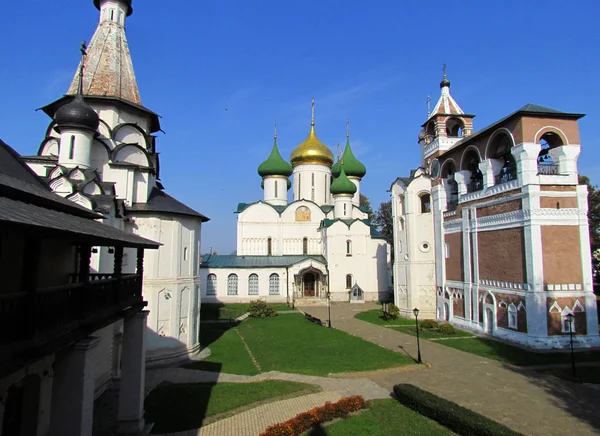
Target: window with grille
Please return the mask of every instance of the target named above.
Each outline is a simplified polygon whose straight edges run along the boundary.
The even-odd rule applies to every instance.
[[[248,295],[258,295],[259,293],[259,282],[258,275],[256,274],[252,274],[249,276],[248,283]]]
[[[348,289],[352,288],[352,284],[353,278],[351,274],[347,274],[346,277],[346,288]]]
[[[309,239],[305,238],[303,240],[303,253],[304,255],[308,254],[308,240]]]
[[[237,295],[238,293],[238,279],[237,275],[233,274],[228,275],[227,290],[227,295]]]
[[[209,274],[207,278],[206,291],[206,295],[216,295],[217,293],[217,278],[215,274]]]
[[[280,291],[279,279],[279,275],[275,273],[274,273],[270,275],[269,280],[269,295],[279,295]]]

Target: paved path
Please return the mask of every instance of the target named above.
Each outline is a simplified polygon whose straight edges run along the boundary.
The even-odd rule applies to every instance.
[[[257,436],[269,426],[283,422],[294,417],[300,413],[322,405],[329,401],[333,402],[345,397],[355,395],[361,395],[366,399],[389,398],[389,391],[370,380],[363,378],[354,378],[350,379],[310,376],[272,371],[253,376],[248,376],[218,373],[181,368],[166,368],[147,371],[146,386],[148,392],[164,382],[175,383],[229,382],[234,383],[249,383],[270,380],[281,380],[311,384],[321,386],[322,392],[265,404],[205,426],[199,429],[167,434],[170,436]]]
[[[580,436],[600,434],[600,395],[596,389],[541,374],[529,369],[516,367],[450,348],[435,342],[421,340],[422,359],[431,364],[432,368],[427,370],[386,375],[370,378],[390,392],[397,383],[410,383],[489,417],[527,435],[558,435],[571,434]],[[386,348],[416,356],[416,337],[355,319],[354,315],[358,312],[379,307],[375,305],[334,304],[332,308],[332,326],[348,333],[378,344]],[[323,319],[327,317],[325,307],[302,307],[302,311]]]

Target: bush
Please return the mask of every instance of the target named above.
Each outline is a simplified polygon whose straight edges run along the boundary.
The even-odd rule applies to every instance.
[[[272,317],[277,316],[277,314],[273,307],[269,305],[264,301],[260,300],[251,301],[248,308],[249,316],[256,318],[261,318]]]
[[[439,323],[435,320],[431,319],[425,319],[419,323],[419,327],[422,329],[436,329],[439,327]]]
[[[399,402],[413,410],[427,417],[436,421],[459,435],[468,436],[520,436],[521,434],[512,430],[507,427],[488,418],[435,395],[410,384],[400,384],[394,386],[394,392]]]
[[[390,303],[391,304],[387,304],[387,312],[383,312],[383,319],[388,320],[394,320],[398,318],[400,314],[399,308],[395,305]]]
[[[455,328],[452,324],[448,323],[442,323],[444,324],[440,324],[438,328],[438,332],[444,334],[454,334],[456,333],[456,329]]]
[[[291,436],[300,435],[315,425],[338,418],[345,418],[352,412],[368,408],[370,404],[361,396],[345,397],[335,403],[327,402],[322,406],[315,408],[303,413],[299,414],[295,417],[285,422],[268,427],[260,436]]]

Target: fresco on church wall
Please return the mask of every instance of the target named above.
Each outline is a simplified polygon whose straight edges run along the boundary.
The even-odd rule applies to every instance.
[[[311,219],[311,212],[309,208],[305,206],[302,206],[297,209],[296,208],[295,219],[297,221],[310,221]]]

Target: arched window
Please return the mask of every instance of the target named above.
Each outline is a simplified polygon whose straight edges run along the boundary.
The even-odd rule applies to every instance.
[[[227,295],[238,295],[238,278],[236,274],[231,274],[228,276],[227,287]]]
[[[351,240],[347,240],[346,243],[346,256],[351,256],[352,254],[352,242]]]
[[[462,168],[463,170],[467,170],[471,172],[471,176],[469,184],[467,186],[467,192],[474,192],[479,191],[483,189],[483,175],[479,168],[480,161],[477,153],[474,149],[470,149],[465,155],[463,159]]]
[[[303,244],[302,248],[303,252],[304,255],[308,254],[308,240],[307,238],[303,238]]]
[[[512,303],[511,303],[508,308],[508,327],[513,329],[517,329],[517,310],[516,306]]]
[[[75,137],[73,134],[70,138],[70,144],[69,155],[69,159],[73,159],[74,158],[75,144]]]
[[[259,279],[257,274],[251,274],[248,279],[248,295],[258,295],[259,293]]]
[[[419,196],[420,200],[421,213],[430,213],[431,211],[431,198],[429,193],[424,193]]]
[[[540,139],[541,150],[538,156],[538,173],[546,175],[555,175],[559,174],[557,161],[556,163],[550,154],[550,150],[564,145],[563,141],[560,136],[553,132],[546,132]]]
[[[446,121],[446,135],[449,137],[462,137],[463,125],[462,121],[460,119],[456,118],[452,118]]]
[[[315,174],[313,173],[311,173],[311,201],[315,201]]]
[[[183,258],[184,261],[187,261],[188,259],[188,248],[186,247],[184,247]]]
[[[210,274],[207,276],[206,291],[206,295],[217,295],[217,276],[214,274]]]
[[[495,184],[500,184],[508,182],[517,178],[516,170],[516,164],[513,156],[511,152],[512,145],[512,141],[508,134],[504,133],[498,133],[493,139],[489,146],[488,157],[499,161],[502,163],[502,167],[499,173],[495,175]]]
[[[268,238],[267,243],[267,253],[269,256],[272,255],[272,238]]]
[[[449,194],[447,197],[447,210],[450,211],[456,210],[458,203],[458,196],[459,192],[458,188],[458,184],[455,179],[455,175],[456,169],[454,163],[450,161],[443,165],[443,169],[441,174],[442,178],[446,179],[448,184],[449,190]]]
[[[279,295],[280,293],[280,284],[279,275],[275,273],[274,273],[270,275],[269,280],[269,295]]]
[[[346,277],[346,289],[348,289],[352,288],[353,284],[353,278],[351,274],[347,274]]]

